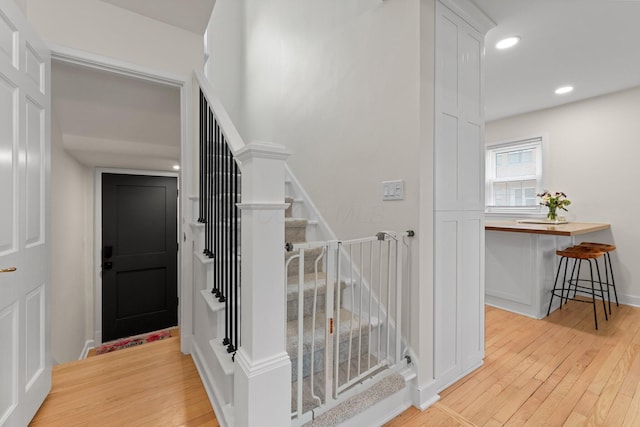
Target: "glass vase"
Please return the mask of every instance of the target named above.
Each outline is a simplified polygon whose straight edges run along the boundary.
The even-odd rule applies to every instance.
[[[551,221],[556,221],[557,219],[557,215],[556,208],[549,207],[549,210],[547,214],[547,219]]]

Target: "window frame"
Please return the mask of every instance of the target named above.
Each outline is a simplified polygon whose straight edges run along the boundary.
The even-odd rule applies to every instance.
[[[509,151],[515,148],[521,149],[534,148],[537,150],[536,169],[536,174],[522,177],[522,181],[535,179],[536,183],[536,194],[540,193],[545,188],[544,176],[545,164],[547,164],[546,135],[541,134],[529,137],[517,138],[494,142],[489,142],[485,144],[485,213],[502,213],[535,214],[542,213],[542,207],[538,204],[531,206],[497,206],[493,204],[495,200],[493,189],[493,183],[504,181],[513,181],[513,179],[502,179],[496,178],[495,153],[502,151]]]

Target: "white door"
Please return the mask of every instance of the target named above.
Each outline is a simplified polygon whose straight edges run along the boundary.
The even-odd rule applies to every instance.
[[[26,20],[12,0],[0,0],[0,272],[0,377],[0,427],[27,426],[49,392],[51,385],[50,322],[50,193],[49,184],[50,162],[50,53],[30,28]]]

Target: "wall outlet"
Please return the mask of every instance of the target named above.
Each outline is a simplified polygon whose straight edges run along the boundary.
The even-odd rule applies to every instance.
[[[382,201],[400,200],[404,200],[404,180],[395,180],[393,181],[382,181]]]

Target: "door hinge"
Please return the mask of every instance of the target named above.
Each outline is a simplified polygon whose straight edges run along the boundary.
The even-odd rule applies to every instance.
[[[177,244],[177,252],[179,252],[179,241]]]
[[[334,320],[333,318],[329,318],[329,334],[333,334],[333,330]]]

